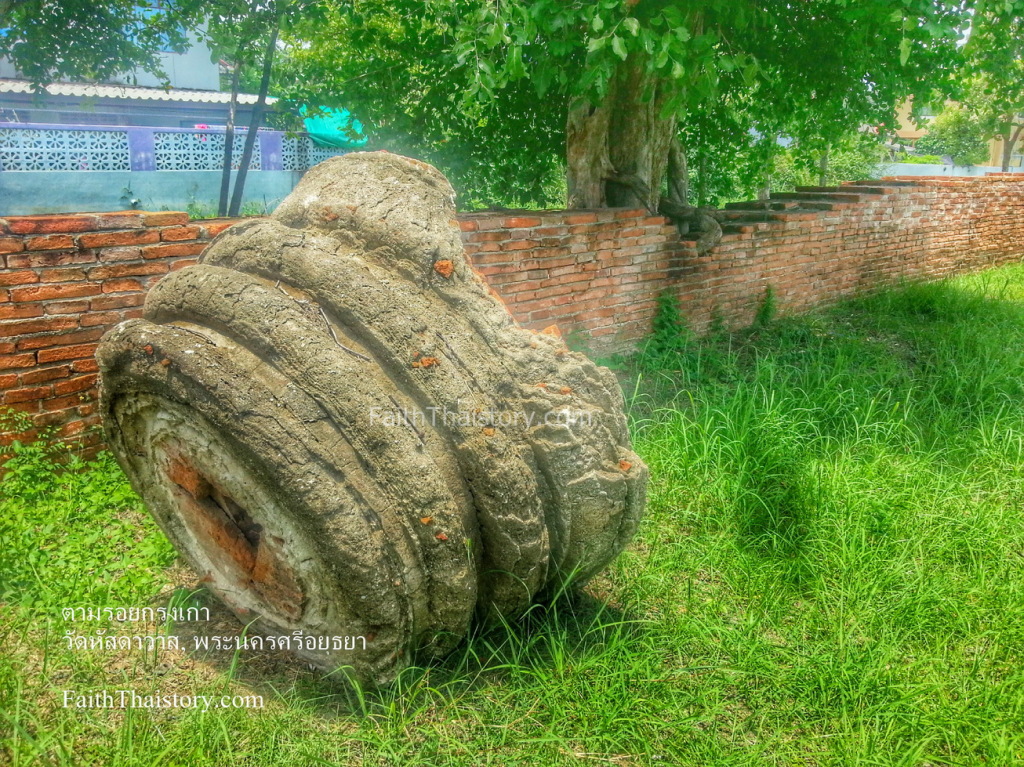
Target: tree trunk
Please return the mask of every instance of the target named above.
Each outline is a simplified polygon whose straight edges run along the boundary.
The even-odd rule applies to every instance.
[[[218,215],[222,217],[227,216],[230,188],[234,133],[239,89],[239,82],[241,65],[240,63],[241,51],[237,51],[233,67],[229,113],[226,127],[221,186],[218,208]]]
[[[605,187],[606,178],[612,171],[608,148],[609,110],[606,106],[594,106],[586,102],[579,102],[570,107],[567,123],[567,203],[569,208],[599,208],[606,206]]]
[[[760,201],[766,201],[770,199],[772,189],[773,171],[773,164],[771,160],[769,160],[764,178],[764,183],[757,189],[757,199]]]
[[[600,104],[578,101],[570,107],[567,123],[567,177],[569,208],[630,207],[644,206],[650,210],[657,210],[669,159],[669,149],[675,138],[676,120],[662,115],[665,93],[658,79],[646,71],[645,58],[634,55],[620,66],[609,85],[608,92]]]
[[[1001,168],[1001,172],[1009,172],[1010,164],[1012,157],[1014,148],[1024,128],[1024,121],[1016,126],[1012,126],[1012,121],[1003,137],[1003,146]]]
[[[689,173],[685,149],[678,137],[670,143],[668,158],[667,177],[667,196],[669,200],[684,205],[689,205]]]
[[[827,148],[823,153],[819,160],[819,186],[823,187],[827,185],[827,178],[829,159],[829,154]]]
[[[606,95],[599,105],[581,101],[571,104],[567,122],[567,170],[568,204],[570,208],[643,207],[652,213],[659,212],[673,220],[682,234],[695,234],[697,253],[706,254],[721,239],[722,229],[713,211],[688,205],[689,183],[687,162],[677,134],[677,118],[663,115],[666,90],[662,82],[647,71],[645,58],[634,55],[621,65],[613,77]],[[702,155],[699,164],[697,182],[698,207],[707,200],[705,159]]]
[[[702,153],[698,158],[696,202],[698,207],[702,207],[706,205],[709,195],[707,180],[707,157]]]
[[[757,199],[761,201],[767,201],[770,197],[772,189],[772,184],[774,172],[774,168],[775,148],[777,139],[772,138],[772,148],[769,149],[765,164],[765,171],[764,182],[757,192]]]
[[[233,191],[228,215],[233,217],[239,215],[246,178],[259,128],[261,124],[266,103],[275,51],[280,25],[280,17],[275,17],[266,49],[264,55],[262,78],[257,102],[252,113],[241,160]]]

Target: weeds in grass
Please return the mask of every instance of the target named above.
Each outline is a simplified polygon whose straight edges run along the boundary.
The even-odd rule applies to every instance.
[[[673,290],[667,290],[659,294],[652,326],[652,332],[645,345],[642,358],[648,367],[656,368],[664,365],[675,356],[685,351],[692,341],[692,336],[680,308],[678,299]]]
[[[761,301],[759,304],[752,323],[752,327],[757,328],[765,328],[776,318],[777,310],[777,301],[773,287],[767,283]]]

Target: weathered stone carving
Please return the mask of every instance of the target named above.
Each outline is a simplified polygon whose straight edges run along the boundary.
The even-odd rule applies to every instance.
[[[538,595],[571,580],[583,582],[608,564],[633,536],[643,507],[648,469],[630,449],[621,392],[612,374],[566,348],[559,337],[522,330],[466,262],[454,213],[454,193],[445,178],[432,166],[387,153],[356,153],[329,160],[311,170],[271,218],[239,224],[218,236],[197,264],[166,276],[147,295],[144,319],[126,321],[105,336],[98,351],[102,385],[101,405],[108,444],[159,524],[220,599],[256,631],[277,634],[300,631],[309,636],[366,636],[367,649],[317,650],[330,642],[304,641],[298,654],[324,669],[348,666],[362,683],[385,684],[409,661],[444,655],[463,638],[473,617],[516,616]]]

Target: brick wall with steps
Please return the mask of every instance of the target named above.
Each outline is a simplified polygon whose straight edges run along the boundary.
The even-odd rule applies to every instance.
[[[599,355],[631,348],[649,332],[657,295],[664,289],[674,290],[692,327],[700,332],[716,317],[733,328],[751,322],[770,284],[781,312],[796,312],[904,278],[936,278],[1017,260],[1024,256],[1024,174],[996,174],[984,177],[894,179],[847,183],[837,187],[799,187],[796,192],[772,194],[768,200],[727,204],[722,212],[723,240],[708,253],[698,254],[695,241],[679,235],[669,221],[641,210],[566,211],[510,214],[479,213],[460,216],[468,254],[520,322],[534,330],[556,322],[564,334],[578,334]]]

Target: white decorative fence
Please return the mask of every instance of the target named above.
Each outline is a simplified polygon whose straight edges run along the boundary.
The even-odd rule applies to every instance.
[[[224,132],[189,132],[160,130],[153,133],[156,170],[221,170],[223,165],[226,136]],[[232,147],[232,169],[238,170],[244,149],[245,135],[236,133],[233,138]],[[261,162],[261,146],[259,140],[254,144],[249,170],[259,170]]]
[[[315,144],[309,136],[304,135],[292,136],[285,135],[282,141],[281,159],[283,170],[303,171],[333,156],[344,154],[345,150],[321,147]]]
[[[221,170],[223,162],[225,131],[216,129],[183,129],[136,126],[124,127],[14,123],[0,123],[0,172],[32,171],[188,171]],[[260,129],[249,166],[250,171],[269,170],[302,171],[332,156],[343,154],[345,150],[317,146],[308,135]],[[240,130],[233,137],[232,168],[238,170],[245,140],[245,130]]]
[[[127,130],[51,129],[41,129],[33,127],[0,127],[0,170],[9,171],[127,171],[131,169],[131,160]]]

